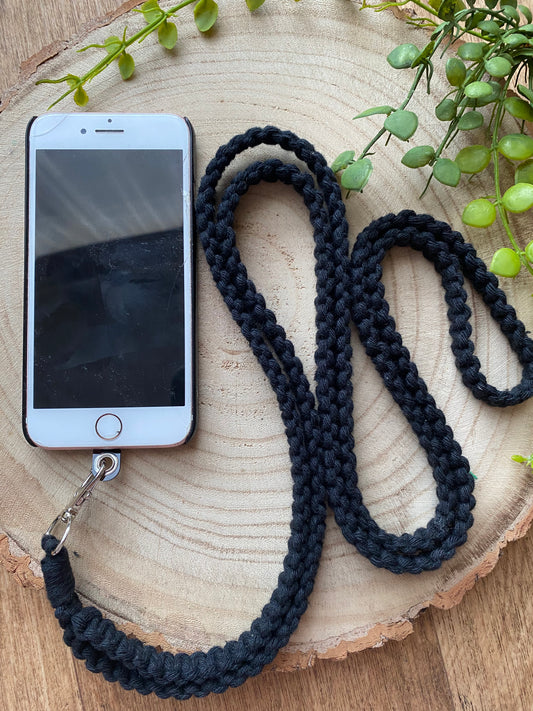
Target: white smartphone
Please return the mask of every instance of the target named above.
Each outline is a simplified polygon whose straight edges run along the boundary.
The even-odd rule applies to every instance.
[[[32,120],[27,129],[25,303],[25,344],[23,430],[30,444],[52,449],[156,447],[180,445],[192,435],[195,418],[193,200],[193,137],[190,122],[178,116],[161,114],[112,114],[80,113],[43,115]]]

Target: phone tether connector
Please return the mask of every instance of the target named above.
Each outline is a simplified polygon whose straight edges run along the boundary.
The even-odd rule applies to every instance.
[[[112,479],[119,473],[121,457],[120,452],[99,452],[93,454],[92,468],[90,474],[76,492],[74,496],[68,505],[54,520],[48,529],[45,535],[53,535],[59,538],[59,543],[51,553],[52,555],[56,555],[63,547],[70,532],[73,521],[85,501],[89,498],[94,487],[101,481],[106,481]],[[63,532],[60,538],[54,530],[60,526],[64,527]]]

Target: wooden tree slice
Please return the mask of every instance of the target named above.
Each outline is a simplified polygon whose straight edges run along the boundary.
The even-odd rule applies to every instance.
[[[200,251],[198,258],[199,350],[199,419],[195,439],[180,449],[125,452],[120,477],[100,487],[78,517],[69,542],[80,595],[130,630],[167,649],[201,650],[238,636],[260,613],[276,585],[286,551],[291,511],[291,481],[288,448],[274,394],[219,296]],[[89,85],[91,111],[175,112],[189,117],[196,129],[198,176],[219,145],[252,125],[276,124],[309,139],[330,160],[347,147],[361,150],[380,126],[380,116],[352,123],[351,117],[370,105],[401,103],[413,74],[393,71],[383,58],[394,45],[408,41],[424,46],[428,35],[407,26],[389,13],[360,12],[354,3],[317,0],[304,6],[293,3],[268,3],[251,16],[243,3],[221,3],[221,19],[209,37],[199,36],[190,17],[180,20],[179,48],[170,54],[150,39],[134,49],[136,76],[124,85],[113,69]],[[420,371],[477,474],[475,522],[467,543],[440,570],[413,577],[376,569],[344,540],[333,519],[329,517],[322,562],[307,613],[275,666],[286,669],[309,664],[316,657],[336,657],[409,634],[414,616],[429,604],[447,608],[495,564],[501,545],[524,534],[532,518],[533,490],[528,470],[510,461],[512,453],[530,453],[533,402],[502,411],[476,401],[462,383],[453,363],[443,294],[435,271],[420,255],[396,248],[386,259],[385,282],[392,313]],[[77,54],[78,42],[41,67],[21,85],[0,117],[3,302],[0,350],[3,369],[0,507],[0,555],[26,584],[39,584],[40,536],[88,472],[91,456],[86,452],[53,452],[30,448],[21,433],[21,385],[23,286],[24,131],[30,117],[43,111],[58,94],[57,87],[34,86],[35,79],[82,73],[93,63],[96,51]],[[432,474],[413,434],[354,336],[355,441],[361,487],[371,513],[389,532],[411,531],[430,520],[436,503]],[[244,262],[294,343],[309,377],[313,378],[314,324],[313,237],[302,201],[287,187],[267,185],[252,190],[239,209],[237,231]],[[393,139],[387,149],[378,147],[373,178],[362,196],[352,195],[347,203],[352,239],[369,221],[387,212],[410,208],[431,213],[459,228],[462,209],[471,197],[493,192],[488,174],[452,190],[434,182],[421,201],[426,175],[399,165],[407,146]],[[478,353],[489,381],[502,388],[515,384],[520,376],[518,364],[479,298],[472,301],[472,318]],[[433,100],[412,102],[421,120],[415,144],[433,143],[440,129],[431,107],[447,90],[444,79],[435,77]],[[532,330],[531,281],[524,275],[504,285],[521,318]],[[506,240],[498,225],[489,230],[466,232],[485,260]],[[107,27],[92,30],[82,44],[101,43],[108,35],[121,35],[126,19],[121,17]],[[520,236],[523,245],[533,238],[531,221],[523,220]],[[143,18],[127,16],[130,29]],[[271,155],[272,151],[257,149],[252,156]],[[60,111],[79,110],[65,102]]]

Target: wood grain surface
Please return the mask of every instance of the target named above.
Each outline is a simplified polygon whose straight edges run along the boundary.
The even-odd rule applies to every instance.
[[[447,613],[427,613],[417,625],[417,633],[402,642],[360,654],[339,665],[325,662],[304,674],[276,676],[274,681],[270,673],[220,698],[188,702],[191,708],[300,708],[304,705],[313,708],[346,708],[356,704],[369,709],[530,708],[532,699],[528,688],[526,674],[531,668],[531,655],[526,645],[531,627],[531,607],[529,592],[531,542],[526,541],[514,546],[505,556],[507,570],[500,565],[488,581],[478,584],[459,608]],[[141,698],[113,687],[87,673],[60,644],[60,636],[43,595],[7,585],[6,575],[2,573],[0,667],[7,708],[121,708],[127,703],[135,708],[157,708],[165,702],[170,707],[173,703]],[[35,51],[57,38],[57,24],[43,22],[36,34]],[[72,26],[65,25],[64,37],[80,28],[80,24],[102,13],[87,5],[87,15],[74,17]],[[4,88],[15,82],[16,77],[8,72]],[[11,35],[2,31],[3,42]]]

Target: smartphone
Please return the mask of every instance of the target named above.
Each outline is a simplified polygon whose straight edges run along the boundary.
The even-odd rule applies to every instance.
[[[25,360],[23,382],[23,431],[30,444],[52,449],[156,447],[175,446],[185,442],[193,433],[195,417],[193,203],[193,137],[190,122],[172,114],[47,114],[33,119],[28,126],[26,142]]]

